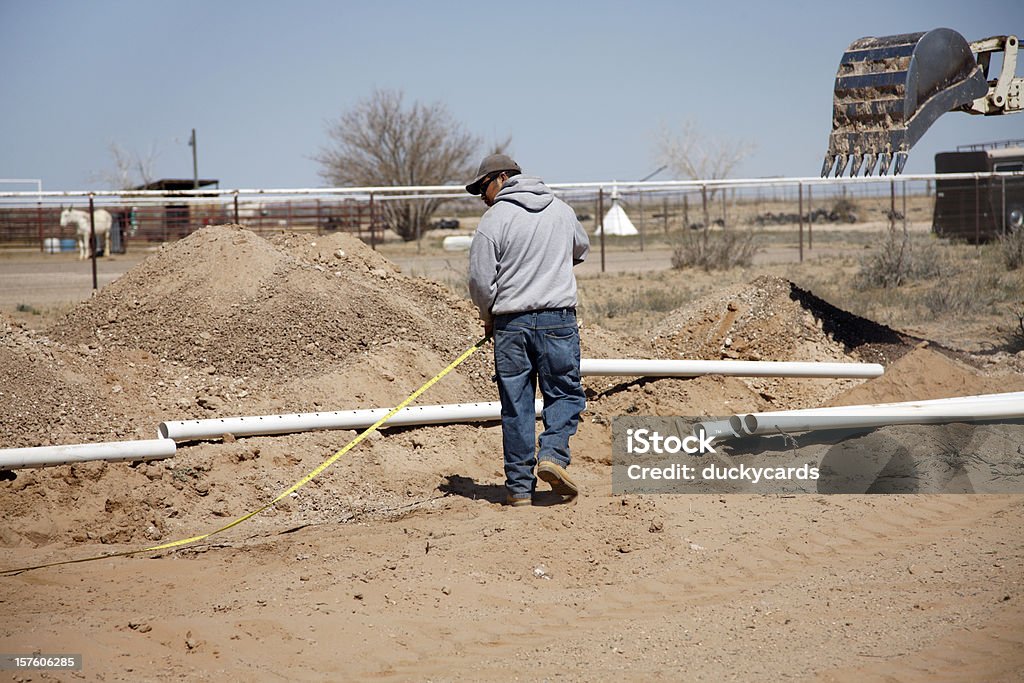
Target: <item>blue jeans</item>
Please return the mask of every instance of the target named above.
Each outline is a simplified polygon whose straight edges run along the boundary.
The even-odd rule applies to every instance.
[[[510,497],[530,497],[537,485],[533,470],[538,461],[550,460],[564,467],[570,463],[569,438],[576,432],[580,414],[585,409],[586,401],[580,378],[580,341],[575,312],[572,308],[547,310],[494,316],[494,356],[501,408],[506,486]],[[543,398],[543,421],[545,429],[536,440],[535,394],[538,382]]]

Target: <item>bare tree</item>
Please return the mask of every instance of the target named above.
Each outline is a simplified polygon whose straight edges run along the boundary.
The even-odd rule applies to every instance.
[[[402,91],[377,90],[327,127],[331,142],[315,158],[321,165],[320,175],[331,184],[345,186],[394,186],[439,185],[465,181],[472,173],[475,154],[480,146],[480,140],[466,131],[441,103],[425,104],[415,102],[406,107]],[[416,239],[442,201],[437,199],[385,201],[381,203],[383,215],[391,228],[405,240]]]
[[[678,131],[663,124],[658,134],[656,145],[659,162],[666,165],[677,174],[686,178],[696,180],[714,180],[728,177],[735,169],[755,148],[754,144],[743,140],[721,139],[706,135],[691,121],[685,121]]]
[[[159,154],[155,145],[151,146],[148,154],[144,156],[126,149],[114,141],[107,146],[114,165],[114,170],[108,170],[92,174],[92,179],[119,190],[129,189],[152,182],[155,178],[153,168]]]
[[[512,142],[512,136],[510,135],[502,140],[497,140],[489,146],[486,155],[501,154],[506,154],[510,156],[514,156],[510,150]]]

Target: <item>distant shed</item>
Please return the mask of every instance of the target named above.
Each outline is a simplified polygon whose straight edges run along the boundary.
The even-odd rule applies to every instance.
[[[142,232],[150,237],[164,241],[181,238],[193,232],[196,227],[214,222],[221,222],[222,212],[218,205],[215,209],[205,205],[192,205],[180,202],[169,203],[164,206],[163,214],[158,225],[145,226]],[[156,191],[177,192],[209,187],[219,188],[219,179],[187,179],[165,178],[131,188],[131,191]],[[133,210],[125,210],[119,217],[123,226],[131,226],[133,235],[138,228],[138,214]],[[150,222],[154,218],[151,212],[147,212],[150,216]]]

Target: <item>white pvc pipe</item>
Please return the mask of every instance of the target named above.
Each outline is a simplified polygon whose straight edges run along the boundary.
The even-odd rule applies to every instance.
[[[138,461],[172,457],[176,451],[176,443],[168,439],[154,439],[118,442],[110,442],[4,449],[0,449],[0,470],[7,470],[51,466],[97,460],[114,461]]]
[[[158,426],[160,437],[177,441],[222,438],[226,433],[238,436],[276,434],[325,429],[362,429],[370,426],[389,413],[389,407],[358,410],[191,420],[162,422]],[[386,426],[398,426],[501,419],[501,407],[499,402],[479,402],[481,403],[413,406],[402,409],[387,421]],[[543,401],[536,400],[535,409],[539,417],[543,408]]]
[[[787,411],[763,412],[754,414],[759,419],[769,419],[777,416],[788,417],[796,415],[819,416],[848,415],[886,415],[910,413],[940,415],[944,414],[959,415],[969,413],[972,408],[984,405],[1006,406],[1013,411],[1013,406],[1024,407],[1024,392],[1009,392],[1007,393],[956,397],[906,402],[836,406]]]
[[[884,412],[894,409],[900,410],[905,409],[926,408],[961,403],[980,403],[1014,401],[1024,402],[1024,392],[1008,392],[995,394],[975,395],[901,402],[822,407],[785,411],[768,411],[757,414],[766,416],[775,415],[787,415],[795,413],[818,414],[826,414],[845,412]]]
[[[710,374],[749,377],[861,378],[874,378],[882,375],[885,369],[880,364],[868,363],[745,361],[737,360],[655,360],[633,359],[581,359],[580,370],[582,376],[608,375],[625,376],[661,376],[692,377]]]
[[[742,437],[746,435],[743,431],[742,427],[741,416],[733,416],[728,419],[700,422],[693,425],[692,432],[699,437],[700,435],[704,434],[708,436],[721,439]]]
[[[827,429],[876,427],[897,424],[929,424],[982,421],[993,419],[1011,419],[1024,417],[1024,391],[1002,394],[959,397],[924,401],[865,405],[843,406],[801,410],[757,413],[733,416],[727,420],[710,422],[695,426],[721,438],[730,438],[734,436],[798,432]]]
[[[1024,411],[1018,409],[1010,414],[1004,409],[993,410],[989,408],[981,409],[973,405],[970,411],[958,412],[949,410],[942,412],[912,412],[889,415],[873,414],[857,414],[825,416],[821,415],[812,415],[758,419],[752,415],[744,416],[743,430],[746,435],[758,435],[785,432],[802,432],[826,429],[863,428],[902,424],[937,424],[953,422],[969,422],[1000,418],[1013,418],[1024,417]]]

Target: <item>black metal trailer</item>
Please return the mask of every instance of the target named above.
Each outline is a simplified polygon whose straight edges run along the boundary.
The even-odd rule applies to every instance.
[[[938,153],[935,158],[936,173],[1015,172],[1023,174],[1012,177],[947,180],[937,180],[932,229],[937,236],[961,239],[975,243],[988,241],[1006,232],[1024,228],[1024,141],[1017,140],[1004,143],[989,143],[958,148],[956,152]]]

